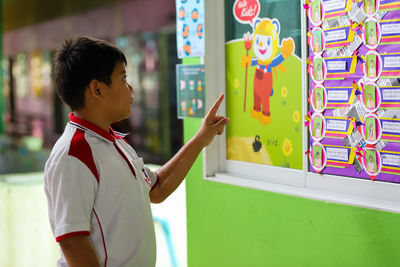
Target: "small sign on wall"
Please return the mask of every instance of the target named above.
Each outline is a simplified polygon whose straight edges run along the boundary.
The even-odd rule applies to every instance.
[[[176,0],[176,10],[177,18],[176,23],[177,31],[176,29],[177,39],[177,50],[178,58],[193,57],[199,57],[204,56],[204,4],[203,0],[188,1],[186,0]]]
[[[180,64],[176,66],[177,80],[177,109],[178,118],[195,117],[204,117],[205,113],[205,68],[204,64],[194,65],[182,65]]]

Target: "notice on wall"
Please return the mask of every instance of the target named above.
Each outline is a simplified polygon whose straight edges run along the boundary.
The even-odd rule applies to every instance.
[[[205,113],[205,67],[203,63],[198,65],[177,65],[176,68],[177,94],[177,109],[178,118],[195,117],[204,117]]]
[[[226,115],[231,118],[227,128],[227,159],[232,160],[293,169],[302,169],[302,159],[304,154],[302,150],[302,119],[301,115],[302,106],[299,100],[302,96],[301,89],[301,36],[296,33],[301,33],[301,15],[299,2],[295,1],[226,0],[224,5],[227,12],[225,17],[226,39],[225,47],[226,65]],[[326,103],[326,92],[321,88],[315,99],[316,107],[322,109]],[[323,30],[314,33],[315,49],[322,52]],[[322,78],[327,69],[321,59],[317,64],[321,67],[315,71],[315,79]],[[316,130],[316,135],[321,134],[322,127]],[[318,117],[315,124],[317,128]]]
[[[189,1],[185,0],[176,0],[176,12],[177,16],[176,21],[177,49],[178,58],[191,57],[195,57],[204,56],[204,45],[205,47],[204,38],[205,29],[204,26],[204,0],[193,0]]]

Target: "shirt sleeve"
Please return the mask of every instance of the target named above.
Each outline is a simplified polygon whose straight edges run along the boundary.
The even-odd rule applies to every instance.
[[[152,171],[146,166],[144,166],[145,169],[151,182],[151,188],[153,188],[155,184],[156,184],[158,180],[158,176],[156,172]]]
[[[60,160],[49,167],[45,172],[45,189],[48,200],[50,222],[57,242],[67,237],[74,235],[90,235],[90,228],[91,216],[98,185],[96,178],[87,166],[77,158],[70,156],[63,156]]]

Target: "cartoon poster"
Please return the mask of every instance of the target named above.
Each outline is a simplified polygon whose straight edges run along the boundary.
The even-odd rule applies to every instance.
[[[227,116],[232,118],[227,127],[227,159],[297,169],[302,169],[302,142],[301,113],[302,109],[301,66],[301,12],[298,1],[237,0],[225,0],[226,42],[226,104]]]
[[[310,142],[307,154],[309,158],[309,167],[312,172],[400,183],[400,15],[400,0],[362,0],[358,1],[328,0],[309,0],[304,5],[308,18],[307,42],[308,46],[307,70],[309,75],[309,108],[306,125],[309,129]],[[313,14],[312,10],[317,10],[322,13]],[[319,127],[325,123],[325,127]]]
[[[177,109],[178,118],[193,117],[204,117],[205,113],[204,102],[205,104],[205,67],[203,63],[198,65],[176,65],[177,97]]]
[[[176,12],[177,16],[176,23],[177,46],[178,58],[191,57],[195,57],[204,56],[204,4],[203,0],[176,0]]]

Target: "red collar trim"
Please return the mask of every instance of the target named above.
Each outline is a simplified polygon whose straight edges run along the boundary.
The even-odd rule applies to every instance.
[[[91,131],[97,134],[111,142],[115,142],[115,138],[118,138],[110,126],[109,131],[110,132],[108,132],[96,125],[88,121],[78,117],[74,116],[73,112],[72,112],[68,114],[70,121],[81,126],[81,127],[86,128]]]

